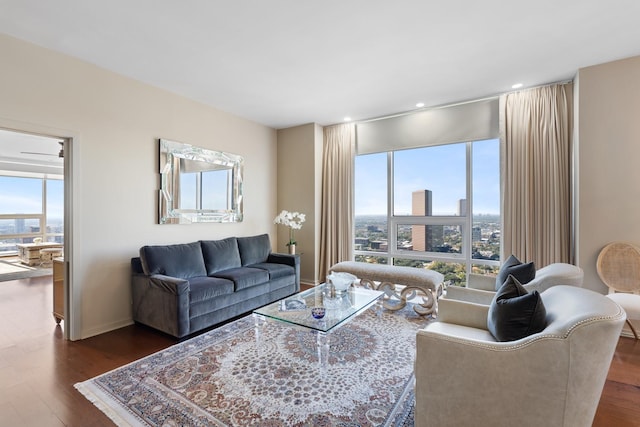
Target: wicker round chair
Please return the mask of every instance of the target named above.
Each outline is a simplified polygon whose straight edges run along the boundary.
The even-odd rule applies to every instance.
[[[635,338],[639,339],[638,332],[630,320],[640,320],[640,249],[633,244],[622,242],[614,242],[605,246],[601,251],[597,259],[597,271],[601,279],[609,288],[610,292],[607,296],[616,302],[624,309],[627,314],[627,322]]]

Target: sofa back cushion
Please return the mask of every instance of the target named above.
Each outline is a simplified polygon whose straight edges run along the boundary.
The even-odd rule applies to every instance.
[[[148,275],[159,274],[178,278],[187,279],[194,277],[207,276],[200,241],[187,244],[153,246],[145,246],[140,249],[140,256],[142,263],[144,273]]]
[[[237,268],[241,266],[241,260],[236,237],[230,237],[225,239],[219,240],[200,241],[201,245],[206,269],[209,276],[217,272],[234,268]]]
[[[242,266],[245,266],[265,262],[271,252],[271,247],[268,234],[264,234],[260,235],[247,237],[241,237],[237,238],[237,241],[241,259]]]

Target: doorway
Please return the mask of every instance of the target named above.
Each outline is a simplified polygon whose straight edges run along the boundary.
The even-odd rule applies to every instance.
[[[59,307],[63,307],[60,317],[66,320],[63,325],[63,336],[69,340],[70,319],[69,300],[69,223],[69,199],[70,193],[67,168],[70,164],[65,157],[71,145],[71,138],[55,136],[14,129],[0,128],[0,281],[51,275],[53,295],[53,276],[54,264],[59,277],[57,297]],[[52,325],[56,324],[52,315]]]

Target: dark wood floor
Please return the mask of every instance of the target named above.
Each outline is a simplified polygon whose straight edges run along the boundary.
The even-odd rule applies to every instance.
[[[62,326],[57,326],[51,314],[52,300],[51,276],[0,283],[0,403],[0,426],[113,426],[108,418],[74,389],[73,385],[167,347],[175,343],[171,338],[143,327],[132,326],[81,341],[69,342],[62,338]],[[621,338],[613,361],[593,426],[604,427],[640,426],[640,343],[628,338]]]

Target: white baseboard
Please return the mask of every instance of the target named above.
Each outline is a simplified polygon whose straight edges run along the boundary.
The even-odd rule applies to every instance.
[[[82,330],[81,339],[84,339],[116,330],[134,324],[132,317],[115,322],[84,330]]]

